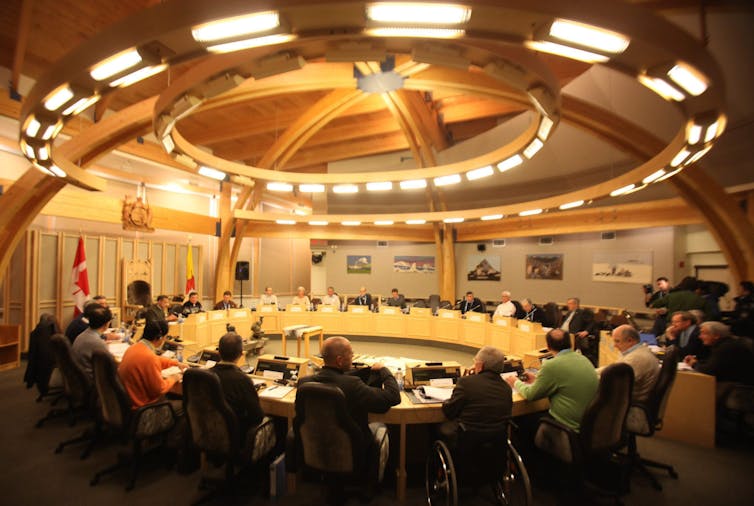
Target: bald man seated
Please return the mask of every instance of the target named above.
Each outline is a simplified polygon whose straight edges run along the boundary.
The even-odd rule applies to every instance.
[[[621,325],[612,331],[613,344],[621,354],[619,361],[629,364],[634,372],[634,384],[632,398],[634,402],[641,402],[646,401],[653,389],[659,375],[660,367],[658,358],[650,351],[648,347],[640,342],[640,333],[630,325]]]
[[[398,385],[391,372],[379,362],[372,366],[372,371],[378,375],[381,383],[381,387],[373,387],[369,386],[357,376],[346,374],[352,367],[353,351],[349,340],[339,336],[333,336],[324,341],[321,353],[325,365],[317,374],[299,379],[299,384],[310,382],[318,382],[332,384],[340,388],[344,393],[348,409],[351,416],[362,431],[366,441],[374,441],[368,421],[368,413],[385,413],[393,406],[399,404],[401,400]]]

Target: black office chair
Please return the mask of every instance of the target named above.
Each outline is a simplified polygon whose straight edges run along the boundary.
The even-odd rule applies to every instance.
[[[346,482],[353,483],[369,494],[382,480],[389,453],[389,440],[385,424],[370,423],[371,442],[348,413],[345,396],[338,386],[315,382],[308,382],[298,387],[295,405],[296,414],[293,424],[293,434],[289,434],[286,464],[288,472],[296,472],[301,467],[311,470],[323,477],[327,497],[337,504],[344,500],[344,486]]]
[[[97,472],[90,481],[90,485],[95,486],[104,475],[112,473],[130,464],[130,473],[126,487],[127,491],[133,489],[138,471],[141,466],[141,459],[145,444],[155,442],[164,443],[168,434],[175,425],[175,416],[169,402],[165,401],[152,403],[134,410],[131,399],[117,376],[117,366],[112,355],[106,352],[94,351],[92,358],[95,385],[100,401],[100,417],[97,424],[97,434],[100,435],[106,432],[114,434],[121,443],[130,445],[130,453],[119,455],[115,464]]]
[[[735,438],[754,439],[754,386],[741,384],[737,383],[732,386],[725,396],[723,403],[724,410],[723,414],[726,419],[732,421],[735,428]]]
[[[200,369],[188,369],[183,375],[183,404],[190,428],[193,442],[202,454],[202,476],[199,487],[204,488],[211,481],[216,481],[221,473],[223,482],[233,491],[237,472],[246,466],[264,462],[270,455],[275,446],[276,438],[273,421],[266,416],[260,424],[250,429],[243,440],[239,428],[238,419],[226,401],[219,378],[212,371]]]
[[[440,307],[441,301],[440,295],[436,294],[431,294],[429,297],[428,301],[428,305],[431,309],[433,314],[436,314],[439,307]]]
[[[663,423],[663,418],[668,399],[677,373],[677,365],[680,355],[680,349],[674,345],[666,349],[661,369],[655,384],[649,396],[645,402],[631,404],[626,421],[626,427],[628,435],[628,453],[633,467],[649,478],[654,488],[662,491],[662,486],[654,475],[649,471],[648,466],[666,470],[672,478],[678,479],[678,475],[673,466],[641,458],[637,448],[637,436],[652,437],[656,431],[661,430]]]
[[[451,450],[442,440],[435,441],[426,463],[425,472],[425,488],[428,506],[444,505],[457,506],[461,493],[468,489],[473,492],[473,497],[468,497],[475,502],[480,488],[486,485],[490,486],[493,497],[498,504],[516,504],[529,505],[533,503],[530,480],[522,459],[509,439],[508,423],[499,429],[486,431],[459,430],[457,442]]]
[[[517,319],[521,319],[525,318],[526,314],[526,312],[523,308],[520,302],[516,300],[511,300],[511,301],[515,307],[515,312],[513,316]]]
[[[567,466],[569,471],[574,473],[575,482],[581,492],[588,482],[597,485],[596,491],[617,497],[628,492],[628,466],[622,466],[616,450],[624,444],[624,427],[631,400],[634,378],[633,369],[628,364],[616,363],[605,368],[601,375],[597,394],[585,411],[582,418],[579,433],[550,417],[546,417],[541,420],[535,438],[535,445],[539,448]],[[611,478],[618,478],[618,482],[606,487],[600,482],[594,471],[604,470],[615,460],[619,465],[618,473],[612,473]]]
[[[543,306],[543,310],[545,315],[545,319],[544,326],[555,328],[560,326],[562,322],[562,313],[559,307],[556,303],[552,302],[548,302]]]

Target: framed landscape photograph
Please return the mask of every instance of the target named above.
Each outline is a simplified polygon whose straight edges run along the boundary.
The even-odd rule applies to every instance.
[[[394,272],[407,273],[420,273],[431,274],[435,272],[435,256],[394,256],[394,262],[393,266]]]
[[[371,270],[372,266],[371,261],[371,255],[347,255],[347,274],[371,274]]]
[[[467,281],[500,281],[501,277],[501,257],[498,255],[481,255],[476,254],[467,256]]]
[[[525,279],[563,280],[563,254],[531,254],[526,256]]]
[[[593,256],[592,275],[592,281],[644,284],[652,284],[652,251],[640,252],[621,252],[605,251],[603,252],[594,252]]]

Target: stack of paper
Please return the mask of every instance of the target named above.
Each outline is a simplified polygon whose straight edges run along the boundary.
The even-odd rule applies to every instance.
[[[181,369],[177,366],[171,366],[161,371],[163,378],[166,378],[172,375],[177,374],[181,374]]]
[[[259,397],[272,398],[282,398],[286,396],[290,392],[293,390],[293,387],[277,385],[273,385],[263,390],[259,393]]]

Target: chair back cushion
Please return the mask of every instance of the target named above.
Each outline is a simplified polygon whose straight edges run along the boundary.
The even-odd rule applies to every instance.
[[[132,406],[131,400],[121,383],[117,373],[117,367],[111,354],[97,349],[92,355],[92,363],[95,385],[99,399],[102,420],[109,426],[118,430],[124,430],[128,428]]]
[[[225,400],[221,385],[217,375],[208,370],[193,368],[185,371],[183,378],[183,405],[188,420],[193,442],[202,451],[215,455],[230,455],[240,450],[239,428],[237,418]]]
[[[660,373],[648,400],[649,410],[649,414],[651,418],[650,424],[653,428],[661,425],[668,399],[677,374],[677,366],[680,356],[680,349],[676,346],[671,346],[666,350]]]
[[[338,386],[315,382],[308,382],[298,387],[295,408],[294,431],[298,442],[297,446],[303,454],[303,464],[319,471],[341,473],[357,473],[366,457],[366,444],[362,432],[348,412],[344,393]]]
[[[83,370],[75,363],[71,354],[71,345],[69,340],[62,334],[54,334],[51,339],[51,346],[59,369],[64,381],[65,392],[73,406],[86,406],[91,400],[91,386]]]
[[[507,424],[503,424],[498,430],[462,430],[458,432],[458,439],[453,458],[457,472],[462,476],[465,483],[476,484],[488,483],[505,474],[507,466],[507,445],[508,435]]]
[[[602,371],[597,393],[583,416],[580,429],[583,448],[586,455],[604,450],[609,450],[619,445],[622,440],[625,421],[631,399],[634,377],[633,370],[630,365],[623,363],[616,363],[607,367]]]

